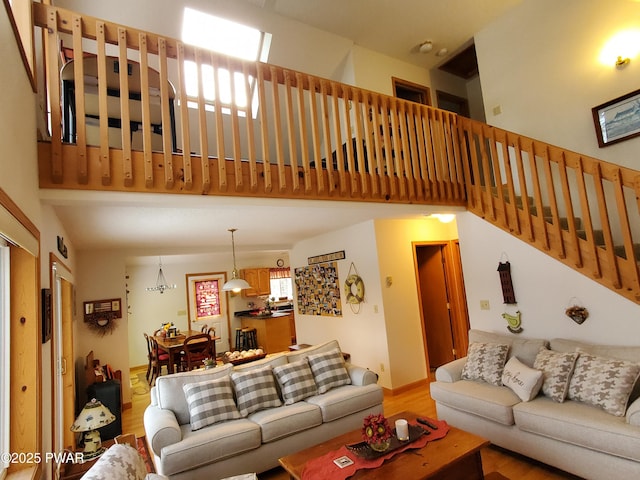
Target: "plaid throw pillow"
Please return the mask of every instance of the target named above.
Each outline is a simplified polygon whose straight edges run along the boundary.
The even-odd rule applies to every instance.
[[[281,390],[285,405],[290,405],[304,399],[317,393],[317,387],[315,383],[313,373],[309,365],[307,357],[299,361],[276,367],[273,370]]]
[[[468,350],[467,359],[462,371],[461,379],[481,381],[498,386],[502,386],[502,376],[507,355],[509,349],[509,345],[503,344],[481,343],[470,343]]]
[[[266,367],[245,372],[236,372],[232,373],[231,378],[235,389],[238,409],[243,418],[254,412],[263,409],[282,406],[282,403],[277,392],[272,368],[270,365]]]
[[[209,425],[226,420],[241,418],[234,402],[232,388],[230,378],[227,376],[216,380],[186,384],[183,387],[189,410],[191,427],[193,431],[197,430]]]
[[[568,398],[574,400],[581,401],[601,408],[612,415],[625,416],[628,400],[634,385],[640,373],[640,364],[625,361],[600,357],[579,351],[579,356],[576,362],[574,372],[569,384]]]
[[[311,370],[312,370],[318,393],[321,394],[326,392],[335,387],[351,383],[351,379],[347,371],[342,354],[338,348],[330,351],[307,356]]]
[[[543,371],[543,379],[542,391],[544,395],[557,402],[564,402],[569,387],[569,383],[578,354],[575,352],[558,352],[549,350],[545,347],[541,347],[536,357],[534,364],[534,368]]]

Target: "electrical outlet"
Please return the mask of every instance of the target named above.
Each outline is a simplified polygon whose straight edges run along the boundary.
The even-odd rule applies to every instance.
[[[384,364],[382,362],[380,365],[380,372],[384,372],[385,370]]]
[[[480,303],[480,309],[483,310],[490,310],[490,304],[488,300],[481,300]]]
[[[374,305],[373,307],[374,313],[378,314],[377,313],[379,312],[378,305]]]

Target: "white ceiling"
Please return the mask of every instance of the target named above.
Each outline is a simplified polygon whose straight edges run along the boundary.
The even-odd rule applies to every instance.
[[[356,44],[406,62],[430,68],[444,62],[447,57],[438,57],[434,54],[444,46],[452,55],[470,42],[474,34],[523,0],[247,0],[243,0],[272,12],[350,39]],[[418,45],[427,40],[433,41],[433,50],[427,54],[418,53]]]
[[[375,218],[415,218],[427,213],[437,212],[437,208],[412,205],[393,205],[351,202],[319,202],[188,195],[114,194],[99,192],[46,190],[41,192],[43,202],[53,207],[77,250],[126,249],[144,255],[173,254],[204,252],[228,251],[230,242],[229,228],[237,228],[236,239],[238,250],[287,250],[300,240]],[[475,33],[522,0],[242,0],[272,12],[351,39],[356,44],[429,69],[445,60],[434,55],[439,48],[445,47],[452,53],[467,45]],[[426,40],[432,40],[435,48],[428,55],[417,53],[417,45]]]
[[[44,204],[52,206],[77,250],[126,249],[130,255],[176,255],[185,253],[228,252],[231,240],[228,228],[237,228],[235,240],[238,251],[285,251],[301,240],[376,218],[419,218],[442,209],[418,205],[393,205],[372,203],[245,198],[189,195],[168,195],[52,190],[41,190],[41,198]]]

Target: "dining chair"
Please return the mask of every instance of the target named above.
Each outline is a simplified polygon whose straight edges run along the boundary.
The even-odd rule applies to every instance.
[[[147,348],[148,368],[147,367],[146,378],[149,383],[149,379],[152,367],[152,359],[153,357],[151,344],[149,335],[145,332],[143,334],[144,336]]]
[[[207,324],[203,324],[201,328],[201,332],[203,333],[207,333],[207,332],[209,328]]]
[[[149,337],[151,355],[152,353],[151,368],[151,377],[149,380],[149,384],[152,385],[155,383],[155,379],[161,374],[162,368],[164,365],[168,369],[170,357],[168,353],[162,352],[160,350],[156,339],[152,336]]]
[[[216,345],[215,340],[216,332],[214,327],[209,327],[206,333],[210,336],[211,340],[212,359],[213,358],[215,359],[217,354],[216,351]]]
[[[207,358],[215,358],[212,349],[212,338],[206,333],[200,333],[187,337],[184,342],[182,351],[183,353],[182,361],[184,370],[188,371],[194,368],[198,368],[203,366],[202,361]]]

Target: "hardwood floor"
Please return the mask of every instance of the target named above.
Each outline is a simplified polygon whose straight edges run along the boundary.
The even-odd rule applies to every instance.
[[[511,480],[539,480],[543,479],[558,480],[577,480],[579,478],[522,456],[494,446],[490,446],[482,450],[483,467],[485,474],[496,472]],[[436,417],[435,405],[429,394],[429,389],[427,383],[395,395],[385,395],[384,404],[385,414],[390,415],[406,410],[419,412],[427,416]],[[150,402],[150,397],[144,376],[146,369],[137,369],[131,371],[131,379],[142,378],[132,385],[133,393],[132,408],[123,411],[123,433],[134,433],[139,437],[144,435],[143,416],[144,411]],[[288,475],[280,468],[276,468],[259,475],[259,480],[289,480]]]

